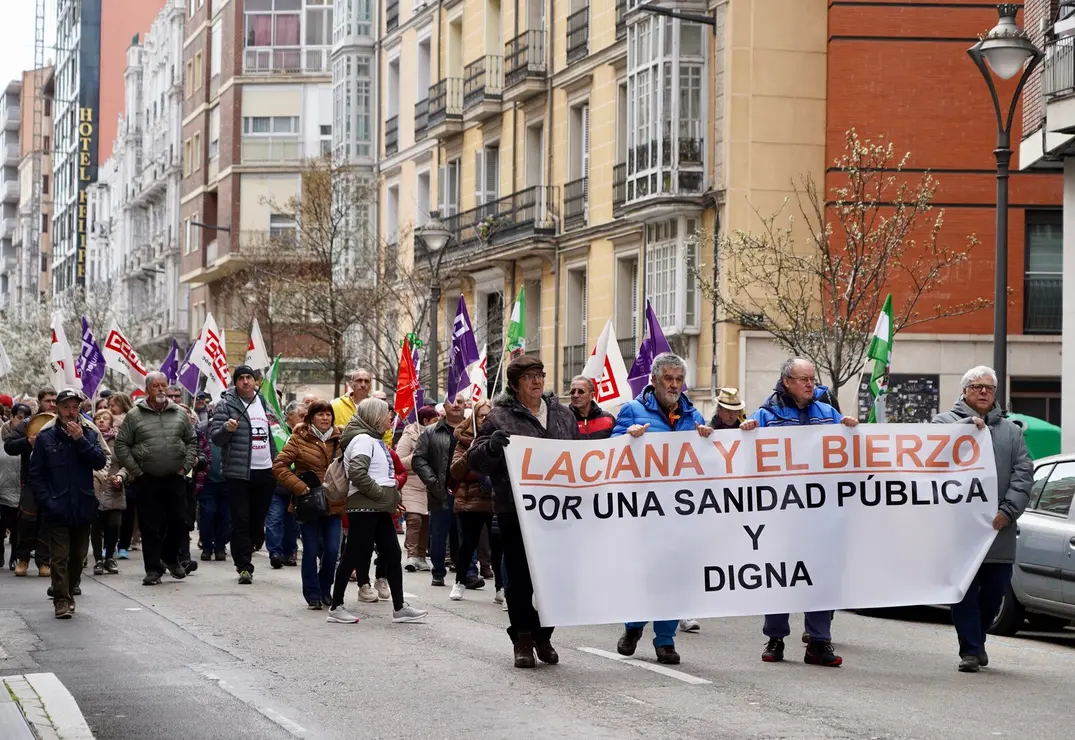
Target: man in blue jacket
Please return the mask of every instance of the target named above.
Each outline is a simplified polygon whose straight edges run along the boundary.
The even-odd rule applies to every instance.
[[[676,432],[695,431],[703,437],[709,437],[713,430],[705,422],[704,418],[684,393],[686,368],[682,359],[671,353],[662,353],[653,359],[650,382],[635,399],[622,407],[618,415],[612,436],[628,435],[638,438],[650,430],[657,432]],[[674,640],[679,620],[654,621],[654,647],[658,663],[678,664],[681,658],[675,649]],[[617,644],[618,653],[627,656],[633,655],[644,630],[645,622],[625,623],[625,630]]]
[[[838,424],[853,427],[858,424],[857,418],[844,416],[830,405],[819,400],[815,391],[818,386],[814,365],[807,359],[791,358],[782,363],[780,376],[773,393],[761,408],[739,426],[741,431],[751,431],[760,427],[810,426]],[[831,642],[831,629],[832,611],[806,612],[805,626],[808,637],[804,663],[834,667],[842,665],[842,657],[835,655]],[[790,634],[789,614],[770,614],[765,616],[763,632],[769,638],[761,659],[766,662],[781,662],[784,658],[784,638]]]
[[[29,482],[38,506],[39,515],[48,528],[50,539],[51,579],[56,619],[70,619],[75,609],[73,596],[80,593],[81,572],[87,553],[91,526],[97,517],[98,503],[93,486],[93,471],[106,468],[107,460],[94,426],[80,416],[81,393],[67,388],[58,394],[55,419],[47,424],[36,437],[29,465]]]

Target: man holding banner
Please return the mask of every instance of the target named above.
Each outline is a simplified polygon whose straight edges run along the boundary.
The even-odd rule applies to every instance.
[[[810,361],[800,358],[790,358],[783,363],[779,379],[773,393],[762,407],[739,427],[745,432],[761,427],[812,426],[841,423],[853,428],[859,421],[853,417],[843,416],[831,406],[815,399],[816,375],[814,366]],[[809,612],[805,613],[805,627],[809,637],[804,658],[808,664],[836,667],[842,664],[842,657],[835,655],[831,642],[832,610]],[[769,639],[761,658],[766,662],[781,662],[784,657],[784,638],[790,634],[789,614],[766,614],[763,631]]]

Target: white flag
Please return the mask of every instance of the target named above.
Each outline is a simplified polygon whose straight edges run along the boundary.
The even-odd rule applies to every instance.
[[[486,398],[487,390],[487,345],[483,345],[478,361],[470,364],[467,369],[470,385],[468,391],[468,397],[473,402],[477,402]]]
[[[214,402],[219,400],[230,381],[230,371],[227,361],[224,337],[220,332],[214,318],[210,312],[207,316],[191,357],[192,361],[206,377],[206,391],[211,395]]]
[[[82,386],[75,363],[74,355],[65,335],[61,314],[57,312],[53,314],[51,328],[51,344],[49,360],[49,371],[50,379],[54,389],[58,391],[69,388],[81,390]]]
[[[266,347],[257,319],[254,318],[252,324],[249,343],[245,359],[245,364],[256,370],[263,370],[269,367],[272,363],[267,353]]]
[[[131,342],[118,328],[114,321],[105,339],[102,351],[109,368],[125,375],[137,388],[144,389],[148,370],[137,354]]]
[[[12,369],[12,366],[2,343],[0,341],[0,378],[10,373]]]
[[[592,379],[595,386],[594,402],[606,410],[619,406],[632,400],[631,389],[628,380],[628,374],[615,335],[611,318],[609,319],[596,343],[581,375]]]

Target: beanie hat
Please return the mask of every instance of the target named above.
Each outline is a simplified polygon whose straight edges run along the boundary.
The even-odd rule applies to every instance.
[[[11,396],[7,394],[0,394],[0,406],[4,406],[10,408],[14,406],[14,402]]]
[[[256,378],[255,371],[249,365],[243,364],[236,367],[232,375],[232,382],[234,386],[242,375],[249,375]]]

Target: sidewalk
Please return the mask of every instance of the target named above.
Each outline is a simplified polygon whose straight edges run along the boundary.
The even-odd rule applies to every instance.
[[[93,735],[73,697],[53,673],[36,673],[31,674],[0,677],[0,736],[5,740],[93,740]]]

